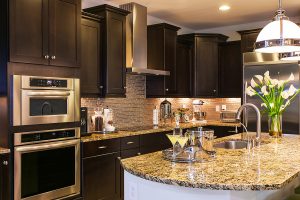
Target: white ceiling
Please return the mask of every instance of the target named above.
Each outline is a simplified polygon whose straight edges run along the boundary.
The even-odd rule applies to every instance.
[[[195,30],[240,24],[267,20],[271,20],[277,8],[278,2],[277,0],[136,0],[134,2],[147,6],[148,10],[148,14],[161,19]],[[288,17],[300,16],[300,0],[283,0],[283,7],[286,11]],[[83,8],[102,4],[106,2],[113,5],[118,5],[131,2],[130,0],[83,0]],[[218,10],[219,6],[225,4],[231,6],[231,10],[225,12],[221,12]]]

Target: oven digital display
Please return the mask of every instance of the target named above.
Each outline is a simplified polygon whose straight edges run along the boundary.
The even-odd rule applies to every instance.
[[[75,131],[74,129],[72,130],[55,131],[51,132],[40,132],[36,133],[24,134],[21,136],[21,142],[23,143],[34,142],[50,140],[66,138],[74,138],[75,136]]]
[[[67,80],[50,79],[42,79],[34,78],[30,78],[30,86],[33,87],[52,87],[63,88],[67,88]]]

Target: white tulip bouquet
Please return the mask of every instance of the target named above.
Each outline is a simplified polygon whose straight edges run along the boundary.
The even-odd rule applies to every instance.
[[[287,84],[294,80],[294,76],[292,73],[287,80],[282,80],[272,79],[269,74],[269,71],[264,73],[264,76],[259,75],[255,75],[251,80],[251,86],[246,87],[246,94],[250,96],[257,96],[264,102],[260,105],[263,109],[262,112],[268,114],[269,118],[269,131],[270,135],[278,137],[282,135],[282,124],[281,119],[283,111],[284,112],[288,105],[290,105],[294,98],[299,94],[300,90],[295,88],[292,83],[288,88]]]

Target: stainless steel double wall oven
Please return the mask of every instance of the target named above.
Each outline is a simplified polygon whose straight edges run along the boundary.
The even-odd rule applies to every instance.
[[[23,130],[22,127],[33,127],[31,131],[20,131],[14,133],[14,200],[20,200],[63,199],[67,197],[80,195],[80,128],[75,126],[76,122],[80,121],[80,87],[79,79],[73,78],[45,77],[13,75],[12,121],[13,127],[19,127],[19,130]],[[66,124],[67,121],[71,125],[63,126],[66,128],[59,128],[61,124]],[[47,130],[40,130],[47,123]]]

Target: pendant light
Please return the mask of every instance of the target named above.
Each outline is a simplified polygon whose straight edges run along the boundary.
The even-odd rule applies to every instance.
[[[288,17],[285,14],[285,10],[282,9],[282,2],[283,1],[279,0],[279,8],[276,12],[276,15],[271,23],[267,24],[261,31],[258,36],[254,45],[255,52],[268,53],[280,53],[300,51],[300,27],[294,23],[290,21]]]

